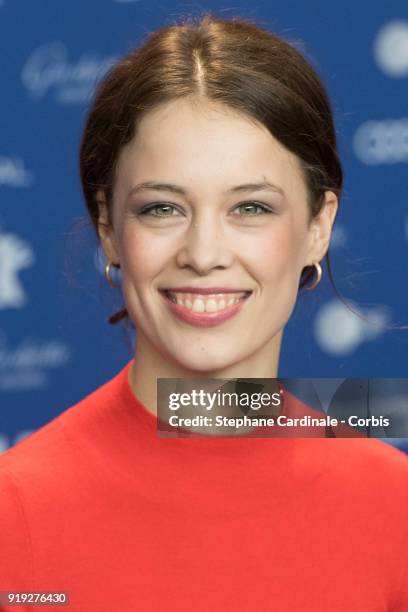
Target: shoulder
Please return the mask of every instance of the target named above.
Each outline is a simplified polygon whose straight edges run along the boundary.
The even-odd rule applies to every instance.
[[[338,510],[341,506],[345,511],[351,510],[356,513],[366,513],[367,519],[375,511],[385,516],[394,517],[400,523],[405,521],[408,527],[408,456],[398,449],[377,439],[357,438],[312,438],[295,440],[294,466],[302,484],[311,495],[315,493],[321,497],[319,503],[335,505]]]
[[[52,421],[31,434],[26,438],[0,455],[0,523],[10,519],[10,513],[17,517],[19,513],[19,509],[38,506],[40,511],[62,496],[64,486],[69,488],[78,456],[73,452],[71,440],[62,424],[62,414]]]
[[[92,439],[93,433],[97,427],[107,435],[107,427],[100,425],[100,416],[109,411],[109,407],[115,404],[116,397],[115,384],[111,379],[52,420],[0,455],[0,591],[3,579],[7,579],[7,585],[24,585],[32,572],[31,536],[33,532],[38,533],[48,532],[59,515],[59,509],[64,508],[65,512],[72,517],[78,505],[78,500],[83,499],[88,490],[91,494],[93,483],[97,481],[92,474],[87,452],[81,445],[77,444],[77,436],[83,435]]]
[[[303,471],[308,469],[308,465],[313,464],[309,471],[315,474],[315,482],[320,495],[320,502],[331,512],[340,512],[366,523],[388,522],[395,537],[401,538],[401,529],[408,540],[408,458],[406,454],[394,447],[376,439],[341,438],[337,439],[306,440],[299,461],[303,458],[304,462]]]
[[[380,440],[372,438],[328,438],[324,439],[305,440],[305,450],[309,450],[314,457],[314,461],[320,463],[326,474],[336,478],[337,482],[364,489],[364,487],[375,485],[377,492],[382,489],[387,489],[391,492],[408,494],[408,457],[405,453],[393,446]]]
[[[9,504],[16,498],[16,492],[20,491],[23,498],[34,502],[35,498],[44,500],[63,496],[67,488],[74,486],[81,466],[87,465],[84,458],[84,452],[81,446],[77,444],[77,439],[82,435],[91,439],[94,429],[104,430],[104,436],[107,428],[101,425],[101,416],[109,412],[109,407],[115,405],[117,376],[99,387],[75,404],[62,412],[58,416],[0,455],[0,479],[1,484],[0,515],[7,511],[6,496],[8,496]]]
[[[0,466],[0,522],[1,526],[0,535],[0,590],[8,590],[19,587],[24,588],[25,581],[31,579],[33,571],[33,560],[29,529],[24,505],[21,499],[19,488],[12,474],[2,462]]]
[[[326,441],[332,443],[329,447],[328,457],[331,467],[339,473],[343,473],[355,480],[364,477],[366,481],[373,480],[379,484],[386,483],[391,487],[404,485],[408,488],[408,455],[397,448],[383,441],[372,438],[339,438]],[[363,481],[359,482],[363,487]]]

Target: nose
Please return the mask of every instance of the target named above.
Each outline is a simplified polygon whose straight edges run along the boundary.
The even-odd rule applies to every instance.
[[[209,209],[200,211],[200,215],[193,219],[183,235],[181,246],[177,254],[177,262],[180,267],[191,267],[200,275],[206,274],[213,268],[226,268],[230,266],[233,260],[233,250],[229,246],[229,241],[221,220],[216,214]]]

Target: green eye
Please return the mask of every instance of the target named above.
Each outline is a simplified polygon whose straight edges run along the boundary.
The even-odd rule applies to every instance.
[[[178,210],[173,206],[166,203],[157,203],[148,206],[140,211],[139,214],[140,216],[165,217],[169,217],[174,216],[173,211]],[[239,204],[234,210],[241,209],[246,212],[237,216],[259,216],[265,213],[273,213],[273,210],[260,203],[250,201]],[[251,210],[260,210],[261,212],[256,212],[253,214],[251,214]],[[156,212],[160,210],[165,211],[164,214]],[[168,214],[166,214],[166,210]]]
[[[246,210],[256,208],[261,210],[260,214],[265,213],[272,213],[272,210],[271,210],[265,206],[257,202],[246,202],[239,205],[238,205],[237,209],[241,209],[241,208],[245,207]],[[248,215],[244,214],[243,216],[259,216],[258,214],[250,215],[252,214]]]
[[[152,211],[156,209],[156,210],[159,209],[176,210],[173,206],[166,204],[162,204],[158,203],[150,206],[140,211],[139,215],[150,215],[158,217],[167,217],[174,216],[171,214],[153,214]]]

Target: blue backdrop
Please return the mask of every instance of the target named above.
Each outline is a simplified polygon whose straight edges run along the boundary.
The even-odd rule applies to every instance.
[[[132,49],[149,32],[186,14],[210,8],[220,16],[251,18],[295,44],[310,59],[322,77],[331,96],[345,174],[345,187],[330,249],[337,288],[350,303],[373,322],[371,326],[352,314],[336,297],[327,280],[327,271],[317,291],[301,293],[284,337],[280,370],[281,377],[377,377],[408,378],[408,331],[385,331],[384,324],[408,324],[408,289],[407,266],[408,244],[407,170],[408,154],[408,19],[405,0],[368,4],[364,1],[282,0],[255,2],[250,9],[245,1],[193,3],[165,2],[153,5],[143,0],[94,0],[82,1],[0,0],[0,36],[2,73],[0,167],[1,206],[0,211],[0,452],[69,407],[116,374],[132,356],[133,337],[127,338],[121,326],[108,326],[106,318],[122,304],[104,280],[102,262],[94,236],[86,221],[77,168],[78,149],[85,113],[96,82],[115,60]]]

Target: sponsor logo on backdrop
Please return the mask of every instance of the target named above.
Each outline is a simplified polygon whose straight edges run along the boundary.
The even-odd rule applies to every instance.
[[[390,119],[375,121],[367,121],[360,125],[354,134],[353,143],[354,152],[359,160],[368,165],[391,164],[402,162],[408,162],[408,118],[403,118],[399,119]]]
[[[33,174],[24,167],[24,161],[19,157],[12,157],[0,156],[0,185],[8,185],[12,187],[26,187],[32,185],[34,181]]]
[[[35,260],[34,252],[28,242],[27,242],[15,234],[9,233],[0,233],[0,309],[13,308],[20,308],[27,305],[28,299],[21,282],[19,276],[20,271],[32,266]]]
[[[374,41],[374,57],[379,67],[387,76],[395,78],[401,78],[408,77],[408,20],[403,20],[397,19],[386,23],[379,31]]]
[[[408,162],[408,117],[391,118],[376,120],[369,120],[361,124],[355,132],[353,139],[353,146],[355,154],[362,163],[369,165],[404,163]],[[378,67],[387,77],[400,79],[408,77],[408,20],[396,19],[385,24],[378,32],[374,40],[373,49],[373,55]]]
[[[14,347],[9,346],[5,332],[0,329],[0,391],[18,390],[22,391],[46,388],[50,383],[50,371],[66,366],[71,359],[71,349],[67,344],[58,339],[39,339],[32,337],[25,337]]]
[[[28,58],[22,69],[22,81],[30,96],[35,100],[41,100],[48,94],[52,95],[59,104],[80,104],[88,101],[93,92],[96,83],[119,58],[119,56],[112,56],[100,57],[96,52],[88,52],[83,54],[75,61],[70,59],[67,47],[62,41],[56,41],[41,46],[34,50]]]
[[[351,307],[365,317],[369,322],[360,318],[342,303],[331,299],[319,308],[314,323],[314,336],[317,344],[323,352],[336,356],[344,356],[352,353],[363,343],[377,338],[384,333],[385,329],[391,318],[390,308],[381,305],[368,309],[362,309],[351,302]]]

